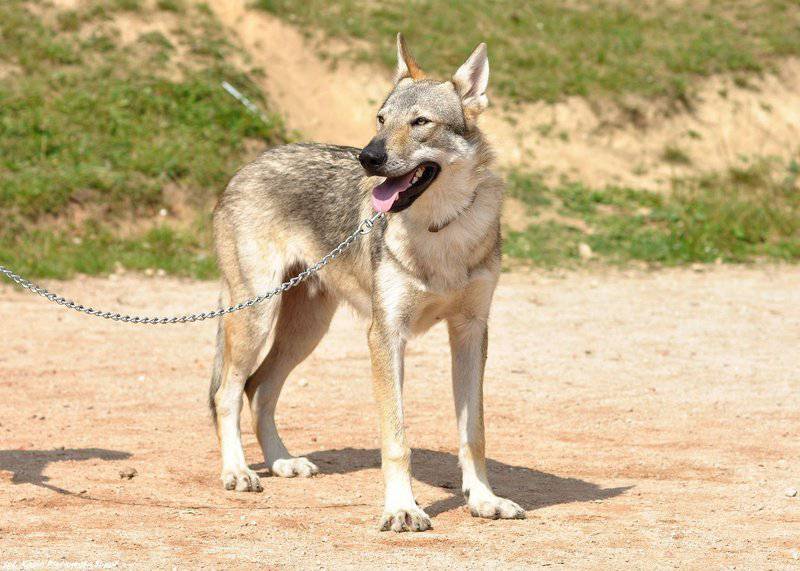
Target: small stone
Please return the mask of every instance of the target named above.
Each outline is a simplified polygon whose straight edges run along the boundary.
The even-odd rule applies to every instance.
[[[167,209],[163,208],[161,208],[158,213],[160,217],[166,217],[168,213]]]
[[[136,469],[134,468],[127,468],[120,471],[119,475],[121,479],[126,479],[130,480],[134,478],[138,473]]]
[[[787,497],[793,497],[797,496],[798,492],[796,488],[790,487],[784,490],[784,495]]]
[[[163,269],[160,269],[156,270],[156,276],[161,277],[165,277],[166,275],[166,271]]]
[[[579,244],[578,249],[579,255],[582,260],[587,261],[591,259],[594,255],[591,247],[587,244],[583,242]]]
[[[155,270],[152,268],[147,268],[144,270],[144,274],[149,277],[152,277],[154,274],[155,276]]]
[[[301,387],[305,387],[309,384],[307,379],[301,379],[299,382],[299,386]]]
[[[792,558],[795,560],[799,560],[800,558],[800,551],[799,551],[796,549],[792,549],[790,553]]]

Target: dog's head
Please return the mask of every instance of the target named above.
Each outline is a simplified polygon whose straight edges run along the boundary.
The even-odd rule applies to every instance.
[[[386,177],[385,181],[374,188],[372,195],[374,209],[384,212],[399,212],[407,208],[433,184],[444,170],[471,159],[475,152],[475,134],[477,118],[489,103],[485,94],[488,82],[489,68],[486,45],[481,43],[448,82],[429,79],[418,65],[405,44],[402,35],[397,35],[398,62],[395,77],[395,86],[377,113],[377,133],[359,155],[360,162],[368,175]]]

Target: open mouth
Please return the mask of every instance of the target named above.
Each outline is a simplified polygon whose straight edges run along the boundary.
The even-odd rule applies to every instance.
[[[399,212],[409,207],[428,187],[436,178],[441,170],[437,163],[428,162],[420,165],[411,171],[403,175],[395,177],[387,177],[385,181],[374,188],[372,192],[372,205],[377,212]]]

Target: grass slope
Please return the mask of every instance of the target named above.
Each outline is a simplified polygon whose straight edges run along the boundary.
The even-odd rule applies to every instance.
[[[794,0],[706,0],[675,2],[602,1],[596,0],[518,2],[514,0],[407,0],[396,2],[357,2],[353,0],[256,0],[254,4],[307,30],[319,30],[332,37],[363,40],[354,44],[349,54],[354,58],[395,66],[394,34],[403,31],[422,66],[443,77],[451,75],[479,41],[486,41],[490,49],[494,90],[516,101],[555,100],[568,95],[616,95],[625,93],[686,99],[693,77],[723,72],[755,72],[769,67],[772,58],[800,54],[800,5]]]
[[[523,231],[507,231],[505,247],[508,254],[547,266],[579,263],[580,244],[586,244],[601,261],[616,263],[635,261],[664,265],[700,262],[747,262],[763,259],[786,261],[800,261],[800,167],[797,162],[781,165],[766,161],[759,161],[746,167],[731,169],[728,173],[674,181],[672,192],[666,195],[624,188],[591,189],[579,184],[565,183],[556,187],[547,187],[538,178],[522,173],[512,173],[509,177],[509,194],[523,202],[533,222]]]
[[[158,268],[174,274],[206,278],[215,275],[208,216],[215,197],[253,144],[279,143],[287,139],[280,121],[274,114],[266,125],[218,87],[223,78],[238,85],[265,109],[266,104],[248,75],[230,61],[242,61],[206,7],[178,0],[85,0],[74,10],[59,10],[45,2],[7,0],[0,4],[0,239],[0,262],[32,277],[68,277],[76,272],[98,275],[122,267],[135,270]],[[285,16],[336,33],[368,39],[377,50],[359,55],[392,63],[391,34],[398,27],[408,30],[423,60],[444,74],[457,64],[479,36],[494,42],[495,72],[507,94],[524,99],[595,91],[665,93],[689,75],[729,69],[759,69],[768,55],[791,53],[798,45],[788,41],[797,30],[794,8],[782,2],[750,3],[701,3],[700,18],[675,3],[634,13],[621,2],[606,10],[587,10],[580,2],[567,5],[547,1],[526,5],[466,1],[455,21],[454,3],[421,1],[411,4],[289,3],[261,0],[262,5]],[[595,260],[611,263],[638,261],[662,265],[696,262],[800,259],[800,166],[758,159],[725,173],[675,181],[668,195],[624,188],[594,189],[568,182],[548,187],[533,173],[509,172],[509,194],[522,202],[531,224],[506,230],[505,253],[544,266],[579,264],[589,246]],[[600,61],[576,54],[607,42],[611,52]],[[640,37],[639,52],[630,62],[624,37]],[[535,50],[526,56],[523,49],[530,43],[549,46],[552,62]],[[665,149],[665,160],[675,163],[687,160],[677,149]],[[746,31],[735,22],[754,10]],[[562,40],[543,43],[536,30]],[[647,62],[641,69],[628,68],[638,57]],[[643,83],[643,69],[658,70]],[[688,17],[695,27],[678,30]],[[511,67],[503,68],[504,57],[511,57]],[[407,15],[411,5],[419,18]],[[683,34],[664,40],[672,32]]]
[[[220,88],[223,78],[235,83],[265,105],[247,76],[229,63],[233,50],[208,12],[176,1],[158,1],[158,9],[168,14],[148,14],[171,21],[169,32],[145,31],[127,43],[121,42],[120,17],[147,20],[149,7],[133,0],[79,4],[79,10],[59,12],[45,3],[7,0],[0,4],[0,66],[11,71],[0,75],[0,211],[4,219],[0,231],[0,262],[34,276],[67,277],[74,272],[96,273],[110,271],[119,264],[132,269],[162,268],[178,274],[207,277],[215,272],[209,249],[208,211],[214,198],[240,163],[248,140],[282,141],[285,133],[277,116],[266,126]],[[167,217],[156,215],[166,209]]]

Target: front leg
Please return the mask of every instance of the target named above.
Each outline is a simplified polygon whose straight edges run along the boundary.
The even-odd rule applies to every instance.
[[[385,487],[385,506],[380,527],[381,531],[424,531],[432,527],[430,519],[416,503],[411,489],[410,458],[410,449],[407,443],[403,423],[402,389],[405,340],[401,332],[389,326],[380,318],[375,318],[369,330],[369,344],[372,362],[374,394],[379,408],[381,431],[381,456]]]
[[[459,460],[462,470],[462,489],[472,516],[496,519],[525,519],[525,511],[512,501],[496,496],[492,490],[488,480],[485,457],[485,443],[483,413],[483,378],[488,345],[488,332],[486,320],[471,314],[465,315],[452,316],[448,321],[452,360],[452,379],[460,443],[459,450]]]

